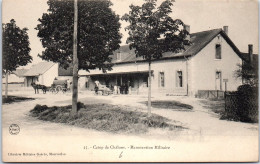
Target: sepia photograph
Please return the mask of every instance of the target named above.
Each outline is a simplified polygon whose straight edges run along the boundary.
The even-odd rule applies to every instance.
[[[2,162],[8,162],[259,162],[258,56],[259,49],[258,0],[2,0],[2,104],[1,108],[2,130]]]

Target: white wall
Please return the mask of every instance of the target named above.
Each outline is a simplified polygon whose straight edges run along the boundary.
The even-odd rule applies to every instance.
[[[219,37],[215,37],[208,45],[201,50],[198,54],[186,61],[186,59],[171,59],[165,60],[153,61],[151,65],[151,69],[153,70],[152,83],[152,90],[153,94],[159,93],[177,95],[187,95],[187,77],[188,79],[188,90],[190,95],[195,95],[198,90],[216,90],[216,71],[221,71],[222,76],[221,79],[222,86],[222,90],[225,90],[223,79],[228,79],[227,86],[228,91],[236,90],[238,86],[242,84],[242,81],[234,77],[234,71],[238,68],[237,64],[242,62],[240,58],[234,51],[221,35]],[[139,71],[148,71],[148,63],[142,62],[134,63],[118,64],[113,66],[113,70],[107,73],[123,73]],[[176,74],[178,70],[182,71],[183,77],[183,87],[176,87]],[[215,44],[221,44],[221,59],[215,59]],[[102,74],[102,71],[97,69],[89,72],[83,71],[78,72],[81,75],[87,75]],[[165,78],[165,87],[159,87],[159,72],[164,72]],[[136,79],[135,86],[140,86],[139,91],[142,92],[147,92],[147,88],[141,87],[143,82]]]
[[[220,34],[219,37],[215,37],[211,42],[196,55],[191,59],[191,72],[190,70],[191,80],[190,89],[193,96],[199,90],[216,90],[216,77],[215,75],[217,70],[222,72],[222,90],[225,90],[225,86],[223,80],[224,79],[228,79],[227,86],[227,90],[230,91],[236,90],[238,86],[242,84],[242,80],[234,78],[234,71],[238,68],[237,64],[242,62],[241,58],[237,55],[234,51]],[[221,53],[222,59],[215,59],[215,44],[221,44]]]
[[[88,80],[86,76],[82,76],[84,77],[80,77],[78,80],[78,89],[81,90],[85,90],[86,88],[86,83]]]
[[[151,66],[153,71],[154,71],[154,75],[152,78],[152,89],[154,92],[161,93],[177,95],[186,95],[187,93],[187,83],[186,64],[186,60],[184,59],[167,59],[169,60],[154,61]],[[177,71],[182,71],[183,81],[183,87],[177,87],[176,83],[177,77]],[[163,87],[159,87],[159,74],[160,72],[164,72],[165,80],[165,86]]]
[[[39,76],[39,82],[44,85],[47,86],[51,86],[51,83],[52,85],[54,79],[56,78],[54,77],[58,77],[58,64],[54,64],[53,66],[42,75]]]
[[[180,95],[186,95],[187,93],[186,66],[186,60],[184,59],[167,59],[169,60],[165,60],[153,61],[151,65],[151,70],[153,70],[152,83],[152,91],[154,94],[159,93],[167,94]],[[137,62],[139,63],[134,63],[118,64],[113,66],[113,70],[112,71],[108,71],[108,73],[123,73],[141,71],[148,71],[148,63],[142,62]],[[139,86],[139,93],[148,91],[147,87],[145,87],[142,79],[135,79],[135,83],[134,87]],[[183,87],[177,87],[176,84],[176,74],[178,70],[181,70],[183,74]],[[163,87],[159,87],[159,72],[164,72],[165,80],[165,86]],[[100,70],[96,69],[97,70],[93,70],[89,73],[85,71],[80,71],[79,74],[82,75],[88,75],[99,74],[103,73]]]

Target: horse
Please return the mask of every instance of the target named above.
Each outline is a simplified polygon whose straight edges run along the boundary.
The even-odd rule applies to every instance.
[[[42,89],[44,95],[46,93],[47,89],[48,88],[44,85],[36,84],[33,82],[32,81],[31,85],[34,89],[35,90],[35,94],[37,94],[38,93],[39,95],[39,89]],[[37,93],[36,92],[37,90]]]

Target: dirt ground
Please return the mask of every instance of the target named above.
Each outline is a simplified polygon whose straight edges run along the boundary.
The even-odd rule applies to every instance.
[[[219,161],[253,161],[258,159],[258,124],[254,124],[221,120],[217,114],[203,106],[198,99],[184,96],[167,96],[153,97],[153,100],[174,100],[194,106],[191,112],[152,108],[152,112],[170,119],[175,123],[187,127],[185,130],[180,130],[170,131],[154,129],[145,134],[132,135],[115,134],[87,129],[61,124],[42,121],[29,116],[29,111],[37,104],[52,106],[54,105],[58,106],[71,104],[71,93],[45,94],[40,93],[36,95],[30,90],[22,91],[9,92],[10,95],[36,98],[35,100],[2,105],[2,115],[3,159],[7,161],[17,161],[21,160],[26,161],[93,161],[165,161],[163,162],[172,161]],[[79,101],[86,103],[104,103],[117,104],[138,107],[138,110],[146,111],[146,107],[142,102],[147,101],[147,95],[122,95],[96,96],[90,92],[79,92]],[[144,150],[140,149],[136,150],[131,149],[131,145],[138,146],[149,146],[153,147],[157,145],[170,146],[170,150]],[[10,135],[8,127],[12,124],[18,124],[21,132],[17,135]],[[48,153],[48,156],[13,156],[9,153]],[[63,153],[66,155],[50,155],[50,152],[59,153]],[[101,149],[106,146],[110,147],[109,150]],[[111,144],[118,148],[110,148]],[[123,150],[118,147],[125,147]]]

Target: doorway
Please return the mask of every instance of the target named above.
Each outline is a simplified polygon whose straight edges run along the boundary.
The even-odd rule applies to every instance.
[[[220,71],[216,71],[215,78],[216,76],[215,83],[215,90],[218,90],[222,91],[222,72]]]

